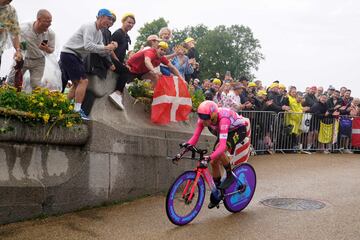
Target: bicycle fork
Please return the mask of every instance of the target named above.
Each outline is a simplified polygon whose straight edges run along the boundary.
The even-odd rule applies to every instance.
[[[201,175],[201,171],[197,170],[197,174],[194,181],[192,183],[192,180],[188,180],[186,184],[185,188],[182,194],[182,198],[188,203],[192,203],[191,202],[194,196],[195,189],[197,186],[198,181]],[[190,188],[191,188],[189,193],[188,190],[189,192],[189,187]]]

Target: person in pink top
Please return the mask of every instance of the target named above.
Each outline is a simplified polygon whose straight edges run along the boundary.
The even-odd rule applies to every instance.
[[[219,189],[225,189],[231,185],[234,179],[231,169],[230,159],[226,154],[226,150],[233,154],[236,145],[242,142],[247,135],[247,127],[249,123],[248,119],[238,115],[237,113],[227,108],[219,108],[215,102],[211,101],[204,101],[199,106],[197,111],[198,115],[198,119],[197,126],[193,135],[186,143],[182,144],[185,147],[194,146],[198,141],[204,127],[208,127],[209,131],[217,137],[214,147],[214,151],[209,156],[205,156],[205,160],[211,163],[213,179],[216,185]],[[217,206],[220,200],[210,196],[210,202],[208,206],[210,208]],[[222,164],[226,171],[226,179],[221,183],[221,173],[220,168]]]

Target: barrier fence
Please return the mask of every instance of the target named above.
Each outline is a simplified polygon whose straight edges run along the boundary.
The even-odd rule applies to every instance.
[[[282,112],[278,113],[266,111],[241,111],[240,114],[250,119],[252,135],[251,138],[251,143],[255,152],[259,153],[266,152],[272,153],[276,151],[279,152],[302,152],[306,153],[317,152],[325,152],[323,153],[336,152],[348,153],[353,152],[360,152],[360,117],[340,116],[332,116],[316,115],[309,113],[294,113]]]

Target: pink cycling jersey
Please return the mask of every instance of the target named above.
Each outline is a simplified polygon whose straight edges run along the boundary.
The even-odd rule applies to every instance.
[[[210,156],[211,159],[215,159],[219,157],[223,153],[226,151],[226,145],[228,134],[228,132],[232,131],[242,126],[246,126],[248,124],[246,120],[241,116],[232,110],[227,108],[219,108],[218,115],[218,120],[216,125],[212,125],[208,126],[219,134],[219,144],[215,150]],[[197,126],[193,135],[187,143],[188,143],[194,146],[197,143],[203,129],[204,129],[203,120],[198,119]]]

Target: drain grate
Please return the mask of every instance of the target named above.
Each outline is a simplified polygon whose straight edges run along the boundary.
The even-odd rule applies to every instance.
[[[271,198],[260,201],[263,205],[270,207],[281,209],[299,211],[312,210],[316,210],[324,208],[326,205],[325,203],[315,200],[304,199],[292,198]]]

